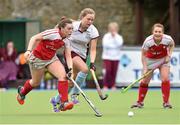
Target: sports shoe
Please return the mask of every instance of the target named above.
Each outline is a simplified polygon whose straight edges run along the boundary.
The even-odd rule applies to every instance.
[[[166,104],[164,101],[163,106],[165,109],[167,108],[170,109],[172,108],[172,105],[167,102]]]
[[[137,102],[130,107],[132,108],[143,108],[144,104],[141,102]]]
[[[61,104],[57,102],[56,101],[54,97],[53,97],[51,98],[50,99],[50,103],[51,103],[53,107],[53,111],[55,112],[59,112],[60,111],[57,107],[57,105]]]
[[[17,100],[20,105],[23,105],[24,103],[25,97],[26,96],[21,94],[21,89],[23,89],[22,85],[21,87],[20,85],[18,88]]]
[[[59,110],[63,111],[70,110],[72,109],[74,105],[73,102],[65,102],[61,104],[60,105]]]
[[[71,96],[71,100],[73,103],[74,104],[79,104],[79,98],[78,100],[79,94],[72,94]]]

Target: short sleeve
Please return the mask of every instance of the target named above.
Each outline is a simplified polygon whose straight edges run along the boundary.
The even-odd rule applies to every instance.
[[[173,44],[174,41],[172,37],[170,36],[168,36],[169,40],[169,44]]]
[[[67,38],[63,40],[65,44],[66,49],[67,48],[71,48],[71,42],[70,38]]]
[[[142,49],[147,50],[148,50],[149,46],[147,41],[145,40],[142,46]]]
[[[99,37],[99,33],[96,27],[92,26],[91,35],[90,34],[91,39],[93,39]]]
[[[41,32],[43,39],[45,40],[49,39],[48,40],[60,39],[58,38],[60,37],[57,29],[49,29],[51,30],[47,30],[43,32]]]

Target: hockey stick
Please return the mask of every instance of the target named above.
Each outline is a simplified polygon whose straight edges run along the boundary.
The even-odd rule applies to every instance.
[[[95,114],[97,117],[101,117],[102,115],[99,111],[89,99],[82,90],[79,86],[72,78],[67,76],[69,80],[71,80],[76,87],[77,87],[81,94],[88,103],[93,110],[94,110]]]
[[[164,59],[161,63],[160,61],[160,64],[152,69],[148,71],[144,74],[143,73],[142,77],[136,80],[132,83],[127,86],[125,89],[124,86],[121,90],[122,93],[125,93],[126,92],[131,88],[137,83],[142,80],[142,79],[146,77],[151,73],[158,67],[164,64],[165,62],[165,61]]]
[[[106,93],[104,96],[100,87],[97,79],[95,74],[94,70],[90,69],[92,75],[95,83],[98,94],[101,99],[102,100],[103,100],[107,99],[108,95]]]
[[[133,82],[134,83],[129,84],[125,89],[124,86],[121,90],[122,93],[125,93],[126,92],[131,88],[137,83],[142,80],[142,79],[146,77],[151,73],[152,73],[154,69],[152,69],[146,72],[146,73],[141,76],[143,77],[141,77]]]

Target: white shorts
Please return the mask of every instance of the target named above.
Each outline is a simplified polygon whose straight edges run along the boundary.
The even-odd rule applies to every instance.
[[[38,58],[32,54],[30,56],[29,63],[30,67],[34,69],[40,69],[44,68],[55,61],[59,59],[58,58],[56,55],[50,60],[42,60]]]
[[[146,58],[147,66],[148,69],[154,69],[158,68],[158,67],[163,65],[164,66],[170,66],[170,63],[164,63],[166,57],[158,59],[154,59]]]

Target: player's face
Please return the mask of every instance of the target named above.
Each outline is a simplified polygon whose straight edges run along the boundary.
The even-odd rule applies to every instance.
[[[163,33],[163,29],[160,27],[155,27],[153,30],[153,36],[155,40],[160,41],[162,39]]]
[[[95,16],[94,14],[88,14],[84,17],[83,17],[81,21],[82,21],[82,26],[85,28],[87,28],[93,23]]]
[[[71,24],[66,24],[66,26],[65,27],[61,29],[61,31],[64,35],[64,37],[69,37],[72,33],[73,29],[73,25]]]

